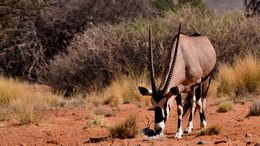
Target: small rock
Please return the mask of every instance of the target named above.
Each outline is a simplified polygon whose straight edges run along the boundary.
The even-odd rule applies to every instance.
[[[203,145],[207,143],[205,141],[201,141],[196,144],[201,145]]]
[[[255,143],[255,145],[253,146],[260,146],[260,143]]]
[[[55,140],[50,140],[45,143],[50,144],[54,144],[58,145],[59,143]]]
[[[246,136],[248,138],[252,137],[252,135],[248,133],[244,136]]]
[[[213,144],[225,143],[228,141],[222,140],[219,141],[217,141]]]
[[[249,141],[245,144],[248,145],[249,145],[253,142]]]

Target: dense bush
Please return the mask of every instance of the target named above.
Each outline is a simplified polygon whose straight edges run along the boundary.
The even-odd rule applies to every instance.
[[[186,7],[175,13],[169,12],[160,17],[149,20],[145,19],[138,19],[133,22],[127,22],[111,25],[104,24],[96,26],[90,25],[87,30],[81,34],[77,35],[68,48],[68,54],[58,54],[43,71],[42,81],[50,85],[56,89],[66,91],[73,93],[77,91],[86,91],[99,90],[103,87],[110,84],[113,79],[119,75],[127,75],[130,73],[140,74],[146,70],[149,62],[148,60],[147,33],[148,28],[152,28],[155,48],[155,67],[156,75],[159,76],[163,69],[164,58],[174,36],[176,34],[179,23],[182,23],[182,32],[187,33],[191,33],[198,32],[209,37],[217,51],[218,61],[232,63],[235,57],[242,55],[249,51],[254,53],[256,56],[260,56],[260,35],[258,30],[259,18],[246,19],[242,14],[230,14],[224,17],[217,16],[207,11],[203,11],[189,7]]]
[[[50,1],[36,0],[26,0],[22,1],[10,0],[0,0],[0,74],[22,77],[29,80],[38,80],[39,74],[39,69],[49,62],[49,60],[59,53],[67,51],[67,47],[76,33],[81,32],[87,29],[86,24],[89,23],[116,23],[122,21],[132,20],[137,17],[150,17],[155,14],[155,10],[149,4],[148,0],[130,0],[126,2],[123,0],[109,1],[111,0],[74,0],[62,1],[54,0]]]

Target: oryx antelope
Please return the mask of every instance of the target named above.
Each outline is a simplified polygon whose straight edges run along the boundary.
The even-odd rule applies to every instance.
[[[188,133],[190,133],[193,127],[193,123],[192,122],[195,110],[197,104],[199,110],[201,122],[201,128],[205,128],[207,125],[205,115],[205,108],[207,91],[209,87],[210,83],[211,75],[216,63],[216,55],[215,50],[207,36],[201,36],[198,34],[191,36],[180,33],[181,26],[180,24],[178,33],[173,40],[166,60],[165,68],[160,86],[157,89],[154,77],[153,52],[151,40],[151,33],[149,30],[150,65],[151,83],[152,89],[148,89],[144,87],[138,87],[139,90],[142,95],[148,95],[152,96],[151,101],[154,108],[155,117],[154,128],[157,134],[163,133],[166,121],[169,115],[169,112],[171,108],[171,104],[175,99],[177,104],[178,122],[178,129],[175,138],[181,138],[183,133],[182,128],[182,118],[185,113],[190,109],[191,109],[189,121],[186,131]],[[187,97],[183,106],[182,104],[181,93],[187,93]]]

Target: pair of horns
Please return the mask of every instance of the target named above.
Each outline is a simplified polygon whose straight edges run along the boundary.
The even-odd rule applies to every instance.
[[[157,90],[154,77],[154,72],[153,55],[152,43],[151,36],[151,29],[149,29],[149,42],[150,58],[150,70],[151,80],[152,92],[152,96],[155,100],[156,99],[158,92],[157,94]],[[180,34],[181,25],[180,23],[178,32],[176,39],[177,37],[177,41],[176,43],[174,56],[172,64],[170,70],[168,77],[166,81],[166,83],[163,89],[163,94],[166,94],[164,93],[167,88],[169,85],[170,80],[171,80],[175,64],[177,56],[178,47]],[[175,40],[174,38],[173,42],[173,44]]]

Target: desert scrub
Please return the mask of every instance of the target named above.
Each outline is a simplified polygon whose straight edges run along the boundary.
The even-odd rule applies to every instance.
[[[148,37],[148,28],[151,28],[153,33],[154,53],[155,74],[160,75],[164,67],[165,57],[171,44],[172,40],[176,34],[180,22],[182,25],[182,32],[189,34],[196,32],[208,36],[215,48],[216,48],[218,61],[223,62],[233,63],[236,56],[240,56],[246,52],[251,50],[258,57],[260,53],[259,49],[260,45],[259,25],[260,19],[258,18],[246,19],[242,13],[233,13],[222,17],[214,15],[213,13],[188,6],[184,6],[182,9],[176,12],[168,11],[156,17],[149,19],[138,18],[134,21],[130,21],[109,25],[101,24],[96,26],[90,27],[86,30],[76,35],[68,47],[68,53],[62,53],[55,56],[46,67],[46,71],[43,71],[46,83],[58,90],[65,91],[72,94],[76,91],[91,92],[96,89],[102,90],[112,83],[120,75],[127,75],[133,72],[139,74],[147,68],[149,63],[148,56],[148,47],[147,43]],[[123,100],[114,100],[115,103],[121,102]]]
[[[255,103],[254,101],[250,107],[249,113],[248,116],[260,116],[260,100],[256,100]]]
[[[217,112],[222,113],[224,113],[232,110],[233,108],[233,103],[229,101],[226,101],[222,103],[218,106],[217,111]]]
[[[129,138],[133,138],[137,136],[139,128],[138,129],[137,120],[135,117],[131,117],[129,118],[124,122],[109,129],[110,133],[113,138],[118,138],[122,139]]]
[[[37,90],[35,86],[28,83],[13,79],[0,77],[0,100],[1,110],[0,114],[1,119],[15,119],[19,121],[21,123],[34,123],[38,121],[40,119],[35,114],[36,111],[44,110],[53,107],[58,106],[59,101],[62,101],[62,97],[57,95],[55,95],[50,92]]]
[[[197,132],[197,136],[212,135],[218,135],[222,130],[222,128],[218,126],[213,126],[209,127],[205,129],[204,129],[198,133]]]

